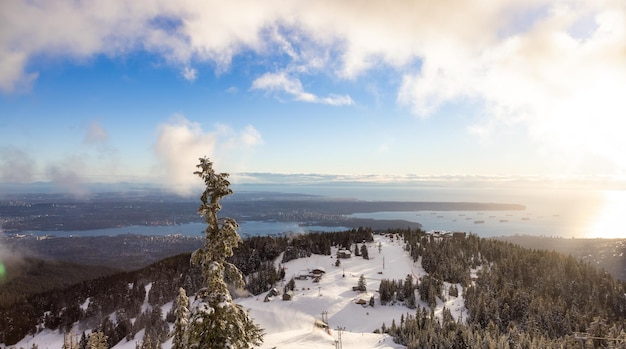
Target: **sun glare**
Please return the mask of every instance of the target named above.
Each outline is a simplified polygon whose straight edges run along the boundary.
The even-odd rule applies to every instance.
[[[598,210],[596,215],[591,222],[588,231],[588,236],[594,238],[626,238],[626,225],[624,224],[626,212],[626,191],[608,191],[603,194],[603,200],[602,205]]]
[[[4,282],[6,278],[6,269],[3,263],[0,260],[0,284],[1,286]]]

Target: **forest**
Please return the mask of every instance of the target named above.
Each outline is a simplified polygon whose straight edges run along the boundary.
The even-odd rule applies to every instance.
[[[3,286],[5,303],[0,306],[0,344],[13,345],[28,334],[34,334],[44,329],[56,329],[67,332],[78,321],[83,330],[98,328],[108,337],[109,348],[124,337],[133,338],[140,329],[147,328],[153,344],[166,338],[165,326],[159,319],[160,306],[174,299],[180,286],[192,294],[200,288],[201,274],[199,267],[190,263],[190,252],[171,257],[136,271],[117,273],[32,295],[25,294],[17,288]],[[256,236],[245,239],[235,250],[230,262],[236,265],[246,277],[246,290],[255,295],[269,290],[284,276],[284,272],[274,266],[274,260],[283,252],[283,261],[318,254],[329,255],[331,246],[351,246],[354,242],[371,241],[373,230],[360,228],[342,232],[322,233],[312,233],[287,237]],[[149,289],[148,300],[153,307],[148,313],[142,313],[140,307],[146,296],[146,289]],[[115,314],[116,322],[112,321],[107,314]],[[167,319],[174,321],[173,314],[165,314]],[[132,318],[139,319],[131,325]]]
[[[430,309],[418,307],[417,311],[409,313],[399,324],[381,328],[409,348],[430,348],[435,347],[458,348],[472,347],[495,348],[572,348],[589,347],[596,348],[613,346],[626,347],[626,299],[624,282],[616,280],[607,272],[565,255],[552,251],[527,249],[510,243],[471,235],[463,239],[438,239],[419,230],[396,231],[402,236],[414,260],[421,259],[423,267],[430,274],[416,286],[421,299],[430,305]],[[468,312],[465,322],[455,321],[449,313],[445,311],[442,321],[436,320],[431,312],[436,298],[445,299],[442,280],[451,283],[449,294],[457,292],[456,283],[464,288],[465,302]],[[476,277],[471,276],[471,269],[478,270]]]
[[[428,275],[415,282],[410,276],[402,280],[381,280],[376,301],[371,299],[369,305],[374,307],[404,304],[408,312],[398,323],[384,324],[376,331],[388,333],[399,343],[411,348],[538,348],[600,348],[618,344],[625,348],[626,302],[626,285],[606,272],[576,258],[555,252],[524,248],[511,243],[469,235],[463,238],[438,238],[419,229],[390,229],[384,233],[403,240],[405,248],[416,262],[420,260]],[[168,258],[140,270],[120,273],[78,283],[74,285],[26,297],[12,296],[12,303],[0,307],[0,341],[11,347],[27,334],[33,334],[46,328],[66,331],[78,322],[83,330],[95,328],[104,333],[110,348],[123,338],[132,338],[145,327],[144,348],[156,348],[169,336],[167,323],[175,323],[175,313],[162,314],[161,306],[175,299],[181,286],[191,294],[201,286],[199,267],[191,264],[189,253]],[[365,241],[372,241],[374,232],[367,227],[342,232],[301,234],[288,237],[253,237],[245,239],[230,259],[245,275],[247,293],[255,295],[266,292],[283,280],[285,273],[275,261],[282,255],[281,263],[313,254],[330,255],[332,246],[361,252],[358,246]],[[433,315],[433,307],[436,302],[463,291],[467,312],[462,320],[456,320],[446,309],[441,320]],[[142,313],[141,307],[146,295],[153,308]],[[79,348],[86,348],[86,337],[78,335]]]

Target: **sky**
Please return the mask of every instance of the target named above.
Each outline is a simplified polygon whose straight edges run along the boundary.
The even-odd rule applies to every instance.
[[[218,171],[231,173],[234,182],[259,182],[275,176],[323,174],[328,178],[382,180],[468,178],[574,178],[599,182],[626,183],[626,137],[622,135],[626,121],[626,2],[621,0],[397,1],[237,1],[5,0],[0,3],[0,183],[52,182],[70,187],[80,183],[157,183],[187,194],[199,179],[192,175],[199,157],[209,156]]]

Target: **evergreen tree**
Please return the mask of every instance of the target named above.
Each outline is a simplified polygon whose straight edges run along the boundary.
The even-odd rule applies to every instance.
[[[206,157],[199,159],[200,163],[196,166],[201,170],[193,172],[205,181],[206,188],[201,196],[201,204],[198,210],[199,214],[204,217],[207,224],[205,231],[205,245],[192,255],[192,262],[201,265],[204,285],[196,294],[196,298],[192,306],[188,331],[188,348],[249,348],[253,345],[258,345],[262,343],[263,331],[249,317],[247,312],[239,305],[233,302],[226,281],[239,288],[243,288],[243,279],[240,271],[232,264],[225,260],[233,255],[233,249],[242,241],[236,230],[238,226],[235,220],[228,218],[218,219],[217,213],[221,208],[220,199],[232,193],[227,173],[216,173],[213,168],[213,163]]]
[[[366,292],[367,290],[366,286],[366,282],[365,278],[363,274],[362,273],[359,279],[357,289],[361,292]]]
[[[364,245],[361,245],[360,251],[363,258],[364,259],[368,260],[369,258],[368,250],[366,244],[362,244]]]
[[[145,333],[147,334],[144,337],[144,339],[140,348],[141,349],[153,349],[153,346],[151,337],[149,333]]]
[[[380,281],[379,289],[380,301],[381,305],[385,305],[392,300],[393,292],[391,289],[391,284],[390,280],[384,279]]]
[[[457,286],[455,284],[451,284],[449,288],[449,296],[456,297],[458,297],[459,292]]]
[[[115,326],[113,343],[117,343],[129,335],[132,329],[132,324],[126,313],[125,309],[119,309],[116,313],[117,322]]]
[[[172,349],[184,349],[186,345],[187,339],[187,335],[186,331],[189,319],[189,300],[184,289],[181,286],[179,289],[179,294],[176,300],[177,307],[176,310],[176,319],[174,325],[174,335],[172,345]]]
[[[105,336],[103,332],[98,331],[98,332],[91,333],[88,340],[87,347],[89,349],[108,349],[107,339],[108,339],[106,335]]]
[[[79,349],[87,349],[88,347],[88,339],[85,332],[83,330],[81,338],[79,342]]]
[[[289,291],[293,291],[295,288],[295,281],[294,277],[292,277],[289,282],[285,285],[284,290],[285,293]]]
[[[416,305],[415,292],[415,286],[413,283],[413,278],[411,274],[407,274],[407,275],[404,282],[404,288],[403,292],[405,297],[405,304],[408,308],[413,309],[415,309]]]
[[[64,343],[62,347],[62,349],[77,349],[78,345],[76,336],[72,333],[66,333],[68,332],[64,333]]]

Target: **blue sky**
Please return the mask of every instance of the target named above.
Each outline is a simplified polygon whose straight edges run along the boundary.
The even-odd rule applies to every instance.
[[[160,183],[187,193],[198,180],[191,174],[199,156],[210,156],[219,170],[233,174],[233,181],[265,181],[269,176],[242,175],[246,173],[325,174],[334,178],[402,180],[408,178],[499,178],[538,177],[592,179],[596,182],[624,183],[626,140],[623,134],[626,103],[626,5],[621,1],[505,1],[477,6],[466,1],[289,1],[140,1],[7,1],[0,6],[0,183],[47,181],[64,185],[98,182]]]

